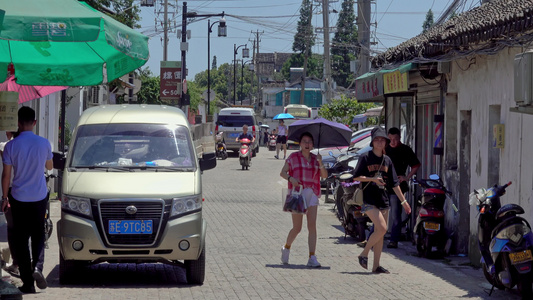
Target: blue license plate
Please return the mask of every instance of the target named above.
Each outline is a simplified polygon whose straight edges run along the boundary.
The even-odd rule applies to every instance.
[[[230,133],[229,136],[231,138],[237,138],[239,135],[239,133]]]
[[[108,227],[109,234],[152,234],[153,229],[152,224],[152,220],[109,220]]]

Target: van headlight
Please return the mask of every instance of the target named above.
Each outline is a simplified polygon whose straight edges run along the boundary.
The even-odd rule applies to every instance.
[[[202,205],[202,199],[201,195],[196,195],[194,196],[185,197],[177,198],[173,198],[172,205],[172,209],[170,217],[181,215],[189,212],[201,209]]]
[[[91,203],[89,198],[76,197],[67,195],[63,195],[62,199],[61,204],[62,209],[70,211],[76,213],[92,217],[91,207]]]

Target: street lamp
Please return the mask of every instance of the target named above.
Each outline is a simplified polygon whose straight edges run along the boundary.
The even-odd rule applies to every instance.
[[[227,35],[227,30],[226,21],[223,15],[220,20],[215,22],[211,24],[209,18],[208,21],[208,67],[207,71],[208,69],[207,75],[208,73],[207,90],[207,116],[209,116],[210,112],[210,96],[211,92],[210,87],[210,34],[212,31],[212,26],[216,24],[217,23],[219,23],[218,30],[218,36],[221,37],[226,37]]]
[[[240,95],[241,97],[240,101],[242,106],[243,98],[242,100],[243,95],[243,91],[244,77],[244,66],[248,63],[252,62],[252,60],[247,60],[249,61],[244,62],[244,60],[242,60],[241,75],[241,91]],[[253,74],[252,77],[252,81],[251,81],[253,84]],[[251,105],[251,100],[250,103]]]
[[[185,92],[184,84],[187,72],[186,65],[186,51],[188,50],[187,35],[188,35],[187,28],[187,18],[204,17],[209,17],[220,16],[223,18],[219,22],[220,22],[218,34],[221,36],[226,36],[226,29],[224,17],[224,12],[217,14],[199,14],[195,12],[187,12],[187,2],[183,2],[182,18],[181,41],[180,48],[181,52],[182,66],[181,72],[182,90],[180,100],[182,107],[184,104],[189,105],[190,101]],[[208,35],[211,28],[208,23]],[[208,114],[209,112],[209,103],[208,105]],[[209,43],[209,36],[208,41]],[[209,86],[208,89],[209,92]],[[208,97],[209,100],[209,94]]]
[[[234,66],[234,70],[233,91],[233,103],[235,106],[236,98],[236,57],[239,48],[244,46],[245,47],[242,51],[242,57],[244,58],[248,58],[249,56],[249,49],[248,49],[246,44],[240,45],[237,47],[235,43],[234,45],[234,58],[233,62]]]

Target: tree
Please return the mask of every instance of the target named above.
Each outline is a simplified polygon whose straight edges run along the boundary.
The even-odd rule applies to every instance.
[[[332,76],[334,80],[339,86],[348,87],[355,78],[354,74],[350,71],[350,61],[355,60],[357,55],[358,35],[357,28],[355,24],[356,19],[354,9],[355,0],[344,0],[342,6],[336,26],[337,30],[334,36],[331,48]]]
[[[292,54],[289,58],[283,65],[281,71],[282,75],[285,80],[290,80],[290,68],[302,68],[304,64],[304,59],[305,59],[303,54]],[[317,78],[321,78],[323,71],[323,59],[321,55],[313,55],[308,59],[307,66],[307,76],[313,76]]]
[[[430,8],[426,15],[426,18],[422,26],[423,30],[422,33],[424,33],[433,25],[434,21],[434,17],[433,13],[431,9]]]
[[[367,109],[377,106],[372,103],[360,103],[354,98],[348,98],[344,95],[341,95],[341,99],[333,99],[328,103],[324,104],[319,108],[318,112],[318,116],[322,117],[326,119],[348,125],[350,128],[354,129],[352,122],[353,117],[359,114],[364,113]]]
[[[292,48],[294,52],[301,53],[305,54],[310,56],[312,47],[314,46],[315,42],[313,31],[312,20],[312,4],[310,0],[302,0],[302,4],[300,10],[300,18],[297,25],[297,32],[294,37],[294,40]]]
[[[145,68],[140,70],[139,75],[141,82],[141,87],[137,95],[138,103],[149,104],[164,104],[160,98],[160,76],[154,76],[148,67]]]
[[[139,7],[134,5],[134,0],[82,0],[95,9],[112,17],[118,21],[132,28],[139,28],[141,27],[139,23],[141,19],[140,15],[140,11]],[[115,11],[115,14],[110,13],[109,10]]]
[[[216,70],[217,68],[217,57],[215,56],[213,56],[212,64],[211,68],[212,70]]]

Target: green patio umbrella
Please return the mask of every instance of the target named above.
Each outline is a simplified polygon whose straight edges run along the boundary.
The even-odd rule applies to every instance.
[[[120,77],[144,65],[149,57],[148,38],[125,25],[81,2],[74,0],[16,0],[0,2],[0,82],[4,82],[8,65],[12,63],[15,71],[16,83],[23,85],[83,86],[99,85]]]

